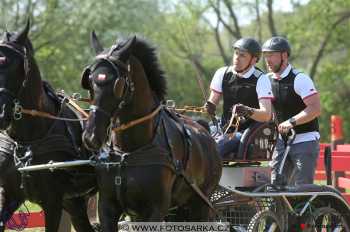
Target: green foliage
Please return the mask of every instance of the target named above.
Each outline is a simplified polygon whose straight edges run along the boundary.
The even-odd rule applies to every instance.
[[[222,54],[219,51],[213,28],[217,22],[210,4],[218,2],[213,0],[195,0],[191,1],[181,0],[106,0],[102,1],[84,0],[22,0],[0,0],[0,30],[16,31],[23,27],[27,18],[31,18],[32,26],[30,37],[34,44],[37,60],[44,78],[48,80],[57,88],[61,88],[70,93],[77,91],[86,93],[80,88],[80,74],[85,66],[90,63],[95,55],[90,47],[89,38],[91,30],[95,30],[105,47],[110,47],[116,39],[136,34],[148,38],[158,49],[160,61],[166,72],[168,83],[168,98],[176,100],[177,105],[202,105],[205,100],[196,80],[202,79],[206,90],[216,69],[224,65]],[[331,114],[341,114],[345,120],[345,134],[350,135],[350,125],[347,121],[350,111],[347,106],[350,102],[350,69],[350,55],[348,51],[350,47],[350,20],[345,20],[338,24],[335,23],[350,11],[350,0],[311,0],[306,4],[296,6],[292,12],[282,12],[274,9],[274,19],[278,33],[287,37],[292,45],[292,65],[309,73],[325,39],[330,34],[314,76],[316,85],[321,94],[323,113],[320,119],[323,140],[329,141],[329,119]],[[239,28],[243,36],[260,36],[258,32],[261,29],[261,41],[270,37],[266,7],[266,1],[240,0],[228,0],[238,16],[247,11],[250,21]],[[232,36],[221,26],[219,32],[222,45],[227,55],[231,56]],[[234,27],[233,20],[221,0],[222,15],[230,26]],[[259,3],[260,15],[260,25],[256,19],[255,3]],[[195,66],[195,62],[201,65],[201,70]],[[248,22],[241,17],[238,21]],[[262,61],[258,66],[265,68]]]

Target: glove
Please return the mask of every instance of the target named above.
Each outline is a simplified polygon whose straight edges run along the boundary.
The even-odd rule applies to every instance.
[[[209,115],[215,115],[216,107],[217,106],[213,103],[209,101],[207,101],[204,106],[206,110]]]
[[[236,104],[235,107],[235,113],[240,117],[250,118],[253,114],[254,113],[254,109],[250,107],[246,106],[242,104]]]

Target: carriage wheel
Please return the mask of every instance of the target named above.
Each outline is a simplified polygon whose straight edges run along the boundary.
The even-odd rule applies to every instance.
[[[273,211],[269,210],[262,210],[264,211],[260,211],[254,215],[254,216],[251,220],[248,226],[248,232],[282,232],[282,227],[280,221],[278,217]]]
[[[326,232],[330,231],[331,232],[335,231],[340,232],[349,232],[350,228],[344,216],[341,215],[338,211],[333,208],[329,207],[322,207],[317,209],[310,215],[309,216],[306,221],[306,229],[303,230],[303,232]]]

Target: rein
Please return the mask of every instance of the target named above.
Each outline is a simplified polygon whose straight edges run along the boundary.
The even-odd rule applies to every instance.
[[[232,115],[229,123],[224,133],[224,135],[228,134],[228,136],[232,139],[233,137],[238,131],[239,126],[240,122],[240,117],[238,117],[236,113],[236,109],[235,107],[232,111]],[[236,128],[235,129],[232,133],[227,134],[229,130],[232,126]],[[235,120],[235,123],[232,122]]]
[[[81,113],[84,117],[80,119],[76,119],[61,117],[56,116],[49,113],[32,109],[27,109],[21,108],[23,107],[18,104],[19,105],[15,105],[14,113],[15,117],[17,120],[21,119],[22,115],[22,113],[28,115],[40,117],[54,119],[54,120],[69,121],[86,121],[89,115],[77,104],[70,98],[66,97],[64,101],[69,104],[73,106],[79,113]]]
[[[121,125],[112,129],[115,132],[119,132],[127,129],[143,122],[152,118],[157,115],[157,113],[161,110],[162,106],[163,105],[159,105],[156,109],[149,114],[140,118],[137,119]]]
[[[174,110],[179,113],[181,113],[179,114],[187,112],[196,113],[207,114],[205,107],[201,106],[202,107],[194,106],[188,106],[186,105],[182,108],[175,108]]]

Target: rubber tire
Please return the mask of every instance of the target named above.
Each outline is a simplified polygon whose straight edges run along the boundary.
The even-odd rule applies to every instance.
[[[282,232],[282,226],[280,221],[277,215],[273,211],[266,209],[268,210],[264,210],[260,211],[254,215],[249,224],[247,230],[247,232],[260,232],[258,229],[259,229],[259,225],[262,220],[265,219],[271,219],[276,223],[277,227],[274,231],[277,232]],[[266,230],[262,230],[261,232],[266,232]]]
[[[314,213],[311,215],[309,215],[306,221],[306,225],[313,225],[314,223],[314,219],[316,219],[321,216],[327,214],[331,214],[336,216],[339,217],[342,223],[344,228],[343,228],[342,232],[350,232],[350,225],[347,224],[346,220],[336,209],[329,207],[323,207],[316,209]],[[304,232],[314,232],[319,231],[311,227],[312,228],[307,228],[302,231]]]

